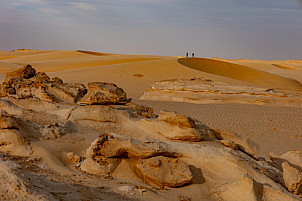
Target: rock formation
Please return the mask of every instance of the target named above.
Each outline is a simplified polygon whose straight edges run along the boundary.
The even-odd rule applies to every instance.
[[[146,90],[140,99],[143,100],[184,102],[200,104],[219,103],[253,104],[258,105],[282,105],[301,106],[302,104],[301,100],[302,94],[300,90],[287,90],[268,88],[263,88],[255,86],[241,85],[235,85],[227,83],[219,82],[214,81],[202,78],[194,78],[192,79],[166,80],[157,82],[151,86],[151,88]]]
[[[127,99],[127,96],[123,89],[120,88],[116,85],[112,83],[98,82],[91,82],[93,83],[88,83],[88,92],[82,99],[80,103],[83,104],[90,104],[88,105],[97,104],[101,105],[118,104],[124,104],[131,101]]]
[[[301,153],[293,151],[280,156],[271,155],[271,160],[258,158],[257,145],[248,139],[241,137],[234,132],[222,130],[214,130],[191,118],[173,112],[161,111],[159,115],[154,114],[151,108],[131,103],[122,89],[113,84],[97,82],[89,84],[88,91],[83,84],[68,84],[57,78],[50,79],[46,74],[34,72],[29,66],[11,74],[0,86],[0,152],[0,195],[6,199],[31,200],[73,200],[72,194],[83,200],[99,200],[110,194],[109,190],[116,192],[124,192],[133,199],[166,200],[189,199],[196,200],[259,200],[276,201],[300,200],[301,192]],[[56,186],[60,189],[54,193]]]

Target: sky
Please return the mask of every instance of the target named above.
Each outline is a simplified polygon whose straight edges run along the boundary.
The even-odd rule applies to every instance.
[[[64,0],[0,0],[0,50],[5,51],[22,48],[48,50],[87,50],[110,53],[179,56],[183,56],[188,52],[194,52],[197,57],[220,57],[230,59],[263,59],[267,60],[280,59],[302,59],[302,0],[85,0],[70,1]]]

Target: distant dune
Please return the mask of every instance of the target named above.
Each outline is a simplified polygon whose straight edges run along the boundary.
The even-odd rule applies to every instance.
[[[252,83],[257,85],[275,88],[302,88],[302,84],[296,80],[284,77],[255,69],[241,65],[236,64],[223,61],[216,60],[203,58],[179,58],[178,62],[188,67],[201,71],[227,77],[234,79]]]
[[[77,50],[78,52],[83,53],[84,53],[97,56],[104,56],[109,55],[113,55],[115,54],[103,53],[91,51],[79,50]]]

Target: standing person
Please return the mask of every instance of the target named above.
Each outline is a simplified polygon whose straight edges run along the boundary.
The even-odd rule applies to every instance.
[[[192,55],[193,59],[195,55],[193,52]]]
[[[187,51],[186,56],[188,59],[189,54]]]

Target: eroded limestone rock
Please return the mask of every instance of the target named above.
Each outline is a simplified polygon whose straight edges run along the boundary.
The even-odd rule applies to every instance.
[[[19,126],[18,119],[14,117],[15,116],[9,114],[5,111],[4,110],[0,110],[0,151],[2,151],[10,153],[14,155],[27,156],[31,154],[32,152],[28,141],[19,130],[20,124]]]
[[[0,97],[14,97],[19,99],[32,98],[39,98],[40,100],[52,102],[63,102],[74,103],[78,101],[81,97],[85,95],[87,91],[85,86],[82,84],[76,84],[64,83],[59,78],[51,80],[45,73],[40,72],[36,73],[35,69],[29,65],[11,73],[7,73],[6,79],[0,86]]]
[[[220,194],[225,201],[231,201],[235,200],[238,201],[256,201],[261,200],[261,193],[260,195],[261,186],[256,183],[253,179],[248,176],[243,176],[238,182],[225,186]]]
[[[133,109],[137,111],[137,114],[146,118],[149,118],[157,116],[152,112],[154,112],[152,108],[150,107],[145,106],[143,105],[139,105],[132,102],[130,102],[125,105],[128,106]]]
[[[13,72],[10,72],[6,73],[6,79],[11,78],[21,78],[28,79],[34,77],[36,73],[36,70],[30,65],[28,64],[23,67]]]
[[[283,164],[282,162],[283,173],[283,177],[285,185],[289,191],[293,193],[294,194],[302,196],[302,172],[301,172],[297,169],[289,165],[288,162],[284,162]]]
[[[153,157],[139,160],[136,166],[136,171],[139,176],[143,180],[148,183],[155,184],[159,186],[177,187],[182,186],[186,184],[192,183],[193,177],[192,173],[191,173],[187,164],[183,162],[176,158],[173,158],[161,156],[155,156]]]
[[[176,125],[179,125],[179,127],[186,128],[192,128],[196,127],[195,121],[192,118],[183,116],[183,115],[176,114],[176,112],[170,112],[162,110],[161,110],[159,115],[157,119],[160,121],[162,121]]]
[[[195,128],[187,128],[181,127],[177,124],[173,124],[162,121],[147,120],[143,119],[142,119],[140,123],[142,127],[147,130],[156,133],[160,134],[167,138],[172,140],[191,141],[195,142],[204,140],[203,133],[201,132]]]
[[[248,154],[256,158],[259,152],[259,146],[255,143],[249,139],[244,139],[246,138],[241,137],[234,132],[226,130],[220,130],[219,129],[215,130],[217,132],[216,135],[217,138],[223,140],[230,140],[237,144],[238,148],[244,151]]]
[[[47,140],[51,139],[54,139],[62,137],[62,136],[68,134],[66,133],[71,132],[74,130],[70,127],[72,127],[72,123],[68,121],[69,122],[56,123],[49,125],[45,125],[41,126],[40,131],[40,132],[43,137],[41,138]]]
[[[88,83],[88,91],[86,95],[81,99],[80,104],[87,104],[91,105],[96,104],[102,105],[119,104],[125,104],[129,101],[126,94],[123,89],[112,83],[98,82],[91,82],[93,83]]]
[[[239,149],[238,148],[237,144],[233,142],[234,141],[227,139],[229,140],[221,140],[220,143],[227,147],[229,147],[235,150]]]

